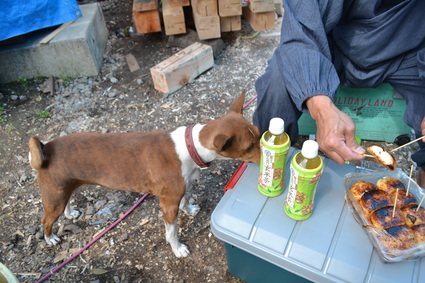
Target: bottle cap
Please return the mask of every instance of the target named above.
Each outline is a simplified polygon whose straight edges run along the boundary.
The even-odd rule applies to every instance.
[[[314,158],[318,155],[318,151],[319,147],[317,142],[313,140],[306,140],[303,144],[302,148],[301,153],[304,157],[310,159]]]
[[[269,125],[269,132],[274,135],[278,135],[283,133],[284,131],[284,120],[280,118],[276,117],[271,119]]]

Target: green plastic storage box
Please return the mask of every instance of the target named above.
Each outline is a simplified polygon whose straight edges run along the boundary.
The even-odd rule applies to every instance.
[[[266,197],[257,190],[257,180],[260,166],[252,164],[245,166],[233,189],[229,188],[212,213],[211,228],[214,235],[224,242],[229,270],[231,274],[249,283],[278,282],[306,282],[306,280],[316,282],[374,282],[399,282],[408,283],[425,282],[425,257],[415,261],[406,261],[395,263],[385,263],[374,248],[366,233],[353,217],[347,206],[344,198],[345,194],[344,175],[353,172],[358,172],[358,168],[348,164],[340,165],[324,157],[324,171],[317,187],[313,215],[305,221],[294,221],[286,215],[283,207],[287,192],[287,184],[283,194],[277,197]],[[291,148],[288,154],[288,163],[298,150]],[[284,175],[289,179],[289,169]]]
[[[363,140],[370,140],[391,142],[395,142],[398,137],[408,135],[412,129],[403,121],[404,112],[406,107],[406,101],[398,94],[394,90],[389,84],[382,84],[376,88],[365,88],[357,89],[340,86],[335,96],[335,105],[352,118],[356,125],[356,135],[360,136]],[[309,114],[304,113],[298,121],[299,131],[299,135],[305,135],[316,134],[316,124]]]

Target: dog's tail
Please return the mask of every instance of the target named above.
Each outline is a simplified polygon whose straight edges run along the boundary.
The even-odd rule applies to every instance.
[[[42,148],[44,145],[37,137],[33,136],[34,137],[31,137],[28,144],[30,152],[29,157],[31,167],[37,170],[38,170],[42,167],[45,160]]]

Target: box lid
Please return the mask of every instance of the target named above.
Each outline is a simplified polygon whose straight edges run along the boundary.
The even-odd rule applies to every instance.
[[[344,184],[344,175],[357,169],[352,165],[339,165],[329,159],[324,158],[325,168],[317,187],[313,214],[307,221],[294,221],[286,215],[283,208],[284,200],[288,190],[286,185],[284,193],[278,197],[270,198],[263,195],[257,190],[257,180],[259,172],[259,166],[250,163],[233,189],[227,191],[213,212],[211,219],[211,228],[215,236],[221,240],[300,276],[316,282],[425,282],[425,272],[419,272],[425,270],[425,259],[387,264],[382,262],[362,228],[356,222],[346,206],[344,198],[345,191]],[[288,154],[288,164],[297,150],[291,148]],[[285,171],[286,178],[289,179],[289,170]]]

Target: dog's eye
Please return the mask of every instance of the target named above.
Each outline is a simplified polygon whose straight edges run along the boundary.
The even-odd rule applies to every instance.
[[[249,152],[254,148],[254,144],[251,144],[246,150],[246,152]]]

